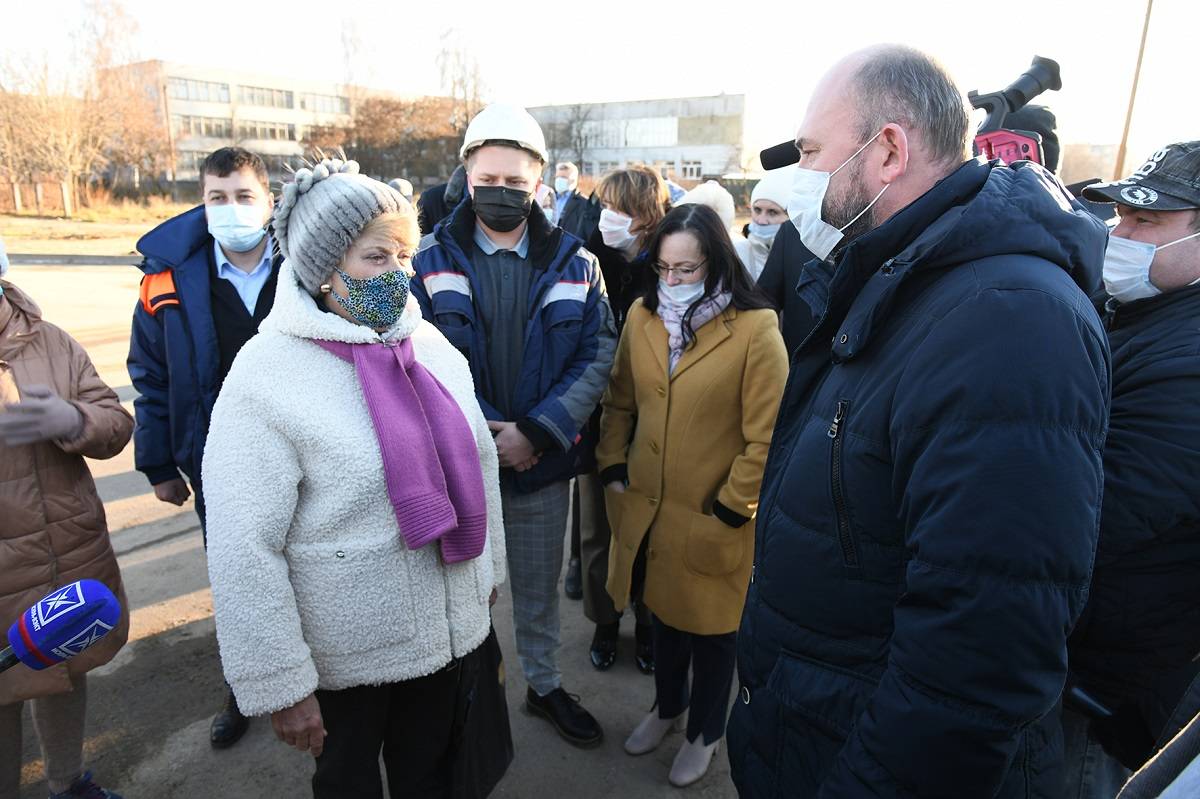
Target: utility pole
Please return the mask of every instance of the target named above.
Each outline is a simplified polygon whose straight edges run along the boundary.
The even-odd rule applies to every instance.
[[[1140,77],[1153,4],[1153,0],[1147,0],[1145,17],[1128,107],[1121,139],[1114,168],[1113,181],[1122,179],[1125,174],[1123,167],[1125,162],[1128,140]]]

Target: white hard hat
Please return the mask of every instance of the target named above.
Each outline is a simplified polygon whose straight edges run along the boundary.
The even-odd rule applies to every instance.
[[[506,140],[515,142],[525,149],[536,155],[545,163],[549,160],[543,132],[539,124],[524,108],[519,106],[496,103],[488,106],[473,118],[468,126],[460,152],[460,157],[464,159],[469,151],[491,140]]]

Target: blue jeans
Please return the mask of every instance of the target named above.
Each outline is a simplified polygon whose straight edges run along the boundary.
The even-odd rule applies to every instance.
[[[1064,706],[1062,710],[1062,723],[1064,735],[1064,799],[1114,799],[1130,776],[1130,771],[1103,750],[1100,744],[1090,735],[1091,719]]]

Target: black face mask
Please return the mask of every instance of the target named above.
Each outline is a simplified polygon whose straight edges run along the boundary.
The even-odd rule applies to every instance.
[[[532,194],[517,189],[500,186],[478,186],[474,188],[473,205],[477,218],[490,229],[502,233],[510,232],[518,227],[529,216],[532,205]]]

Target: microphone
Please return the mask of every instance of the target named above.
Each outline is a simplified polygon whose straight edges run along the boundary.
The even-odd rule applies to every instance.
[[[797,163],[801,158],[793,140],[789,140],[767,148],[760,151],[760,161],[764,170],[771,170]]]
[[[21,662],[33,670],[40,670],[53,666],[79,654],[102,638],[118,624],[121,614],[120,602],[104,584],[95,580],[85,579],[56,589],[24,612],[7,632],[9,645],[0,651],[0,673]]]

